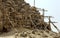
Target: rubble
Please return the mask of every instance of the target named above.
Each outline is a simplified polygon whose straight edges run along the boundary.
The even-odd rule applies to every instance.
[[[27,3],[23,0],[0,0],[0,32],[2,33],[6,32],[10,32],[11,30],[15,30],[17,33],[15,35],[15,36],[28,38],[55,38],[59,37],[58,38],[60,37],[58,34],[56,35],[56,33],[55,33],[51,31],[51,27],[49,26],[50,25],[45,22],[43,22],[42,18],[43,20],[42,16],[44,16],[40,14],[39,10],[37,10],[37,8],[33,6],[32,8],[29,4],[30,3]],[[23,31],[26,29],[29,29],[27,33],[27,31],[25,32]],[[19,31],[23,30],[22,33],[19,33],[17,32],[21,32]],[[39,30],[34,30],[37,29]],[[25,29],[23,29],[24,27]],[[56,36],[58,36],[56,37],[54,36]],[[18,37],[14,37],[16,38]],[[29,31],[30,30],[32,31]]]
[[[1,12],[0,13],[2,13],[0,18],[3,20],[0,21],[1,23],[0,27],[1,26],[2,26],[0,32],[1,31],[5,30],[8,31],[12,28],[15,28],[20,27],[18,28],[22,27],[31,29],[35,29],[35,28],[39,29],[43,29],[44,31],[45,25],[46,24],[47,26],[48,24],[44,22],[45,24],[43,24],[42,23],[42,18],[39,11],[38,11],[36,7],[32,7],[27,3],[23,0],[5,0],[7,1],[1,0],[0,3],[0,10]],[[2,25],[2,24],[3,24],[4,25]],[[3,28],[4,28],[4,29],[3,30]],[[46,29],[47,29],[47,28],[46,27]],[[49,30],[49,29],[48,28],[48,30]]]
[[[41,30],[40,31],[38,30],[35,31],[36,30],[31,30],[31,32],[29,29],[28,31],[24,31],[21,33],[16,34],[19,35],[15,37],[18,38],[60,38],[60,35],[59,35],[56,33],[49,31],[49,33],[45,32],[47,31]],[[35,33],[32,32],[34,31]]]

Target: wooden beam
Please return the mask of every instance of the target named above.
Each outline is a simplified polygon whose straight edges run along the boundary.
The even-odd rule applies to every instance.
[[[60,33],[60,30],[53,24],[58,22],[52,22],[50,19],[50,23],[56,28],[59,33]]]
[[[53,23],[59,23],[57,22],[50,22]]]
[[[57,30],[60,34],[60,30],[52,23],[51,23]]]
[[[35,0],[34,1],[34,8],[35,6]]]
[[[46,17],[49,18],[49,17],[53,18],[55,17],[49,16],[45,16],[41,15],[42,17]]]
[[[44,20],[42,20],[44,23],[45,12],[46,10],[47,12],[47,10],[39,8],[37,8],[38,10],[43,11],[43,15],[42,13],[43,17],[42,19]]]

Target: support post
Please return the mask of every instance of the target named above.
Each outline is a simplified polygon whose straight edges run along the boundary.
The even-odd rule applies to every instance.
[[[42,9],[43,13],[42,16],[43,14],[43,23],[44,21],[45,11],[48,11],[44,9]]]
[[[34,8],[35,6],[35,0],[34,1]]]

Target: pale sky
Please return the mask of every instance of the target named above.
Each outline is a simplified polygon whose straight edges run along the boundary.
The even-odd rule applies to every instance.
[[[51,16],[55,17],[51,20],[54,21],[59,22],[55,24],[60,30],[60,0],[36,0],[36,7],[38,8],[42,8],[43,10],[43,8],[49,11],[44,13],[46,14],[45,15]],[[29,2],[32,7],[34,5],[34,1],[33,3],[34,0],[25,0],[28,4]],[[58,31],[53,27],[52,25],[52,30],[54,31]]]

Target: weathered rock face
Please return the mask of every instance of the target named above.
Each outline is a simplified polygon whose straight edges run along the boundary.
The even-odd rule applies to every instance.
[[[47,29],[50,30],[51,28],[48,26],[48,24],[44,22],[42,23],[42,15],[40,15],[40,12],[37,9],[36,7],[32,7],[27,3],[24,0],[0,0],[0,31],[4,31],[5,32],[5,31],[9,31],[10,29],[12,29],[12,28],[20,28],[23,27],[23,28],[29,28],[29,29],[37,28],[37,29],[42,29],[44,30]],[[45,26],[47,26],[45,27]],[[43,23],[44,23],[44,24]],[[47,28],[46,28],[47,27]]]

